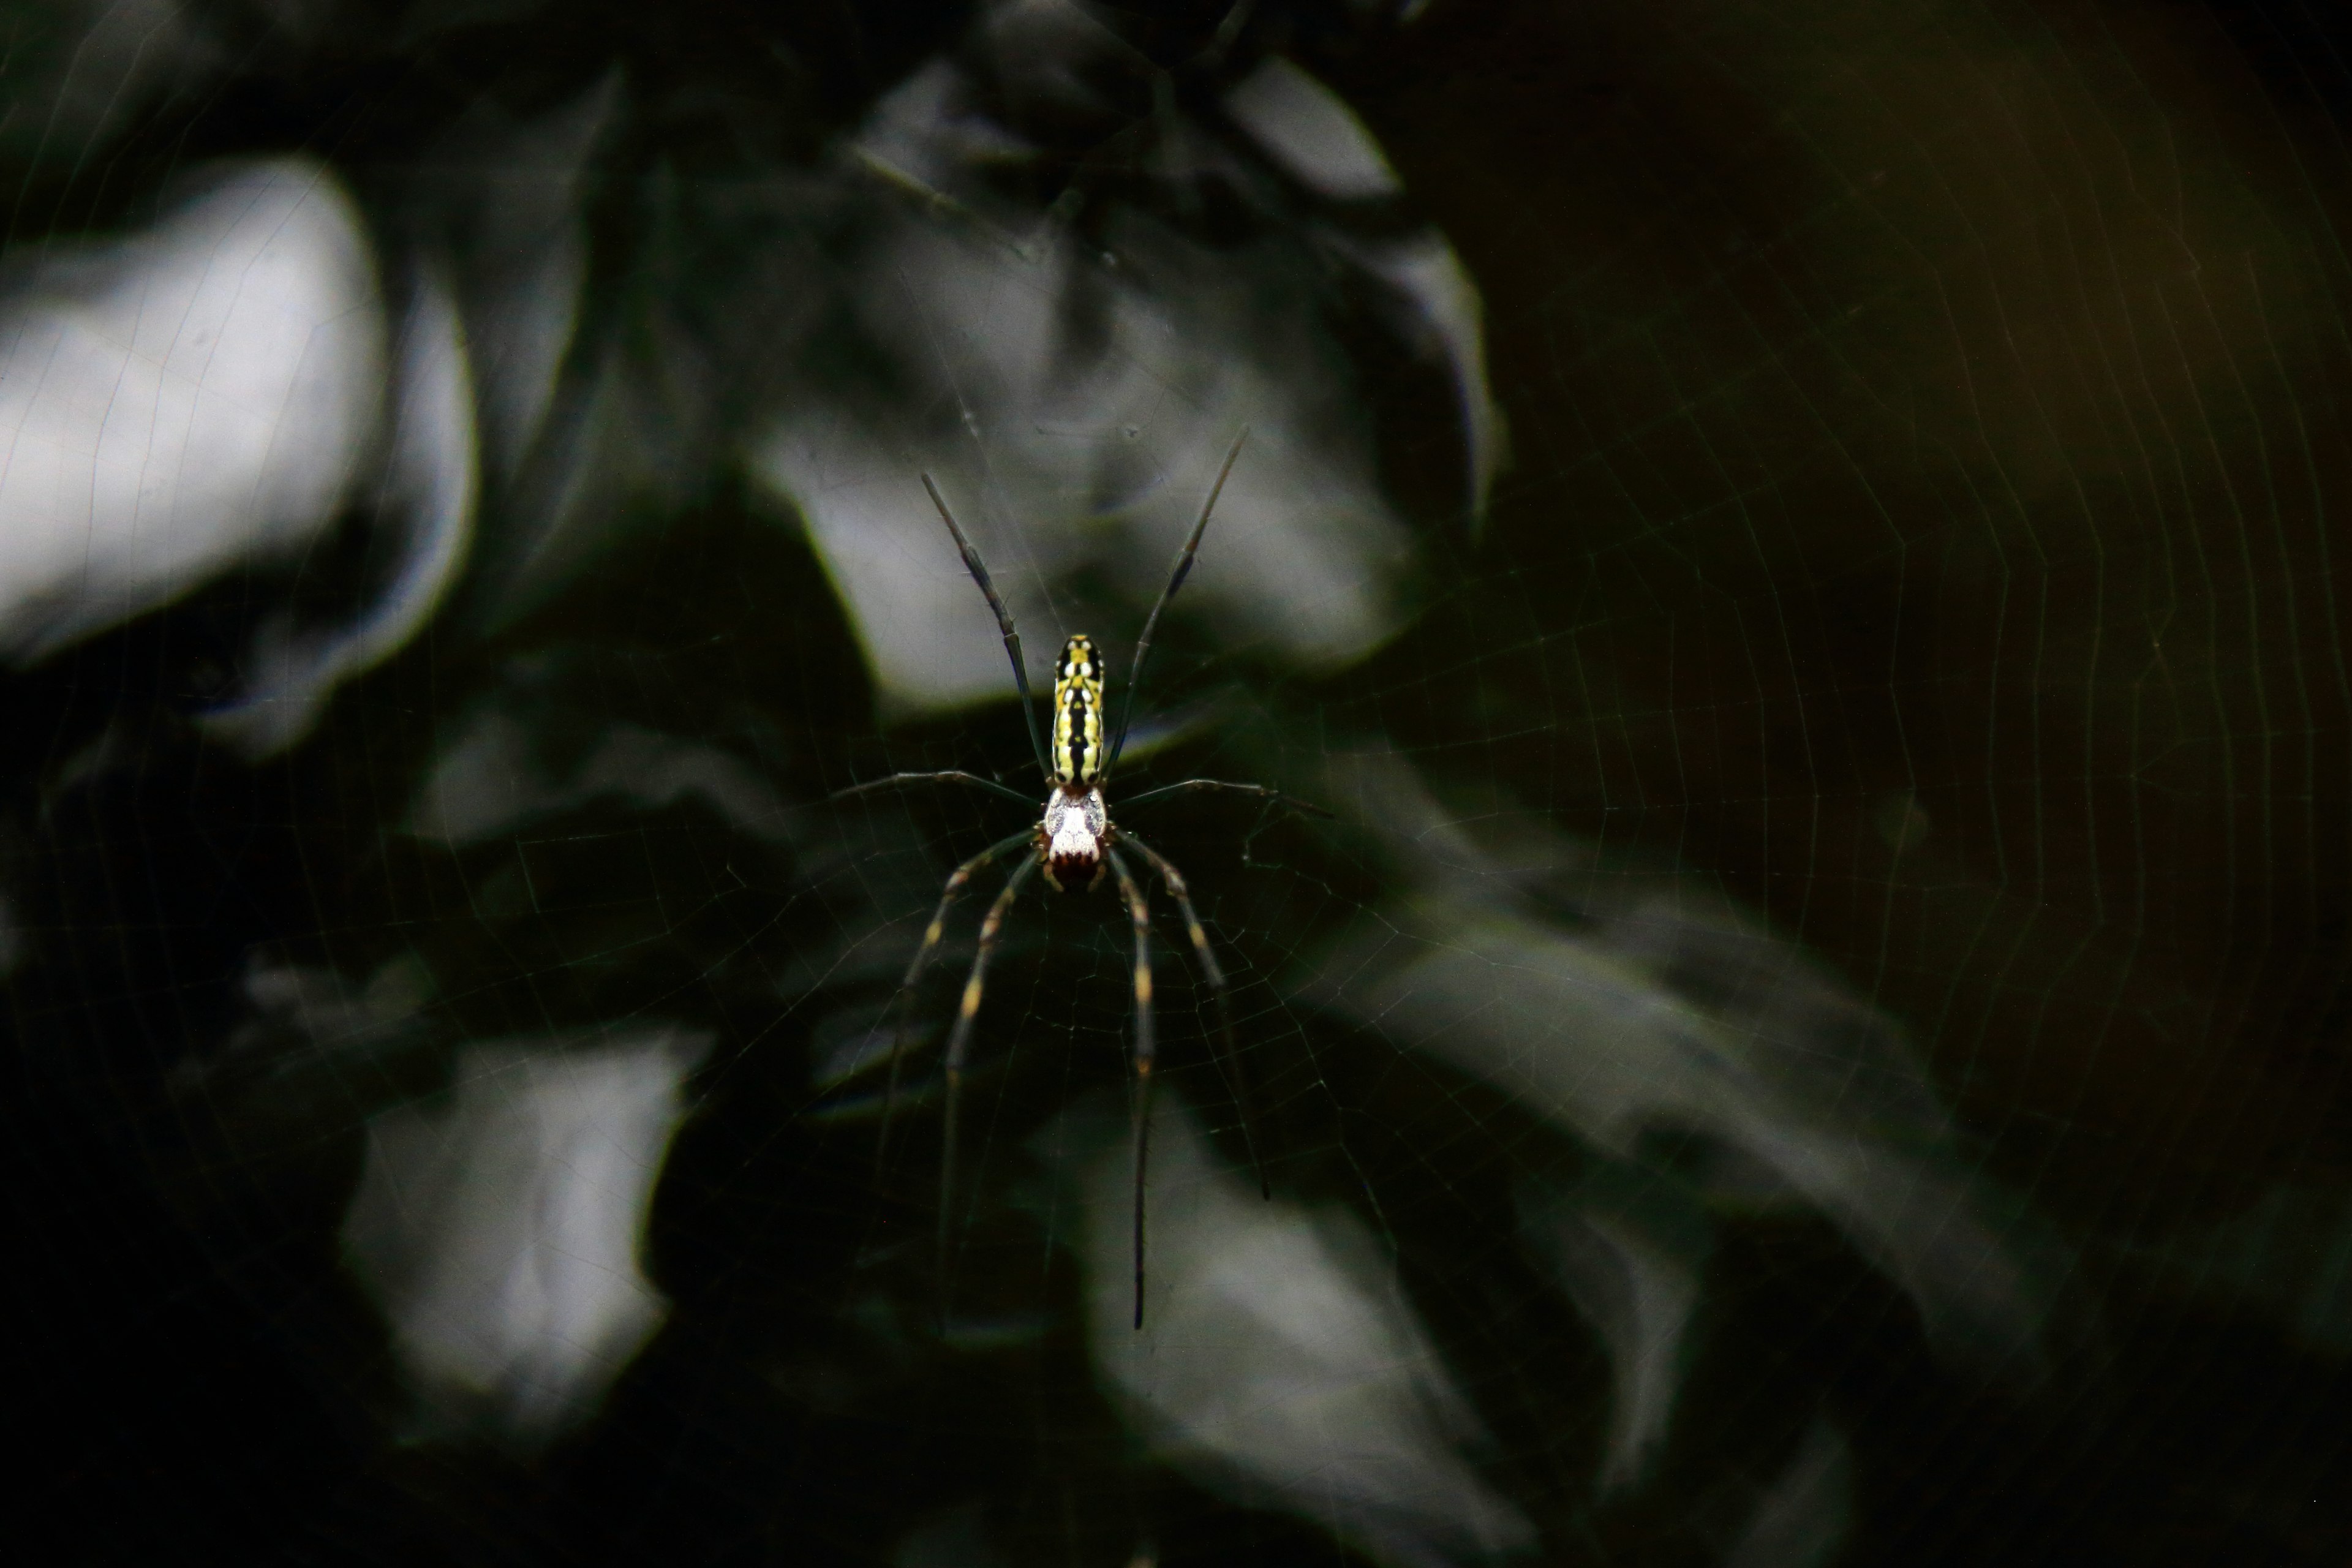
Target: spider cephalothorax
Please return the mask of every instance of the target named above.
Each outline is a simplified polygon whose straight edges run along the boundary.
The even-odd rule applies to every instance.
[[[1092,889],[1108,871],[1117,879],[1135,934],[1134,985],[1136,1021],[1132,1110],[1135,1160],[1135,1325],[1142,1325],[1145,1173],[1154,1059],[1149,908],[1143,888],[1122,852],[1130,848],[1159,874],[1183,917],[1189,940],[1217,1008],[1219,1045],[1240,1099],[1244,1134],[1256,1158],[1256,1139],[1234,1052],[1226,983],[1177,867],[1109,817],[1105,790],[1124,742],[1136,687],[1157,621],[1191,569],[1215,501],[1242,448],[1245,429],[1233,445],[1159,601],[1145,621],[1130,672],[1126,707],[1116,731],[1106,729],[1106,683],[1099,651],[1085,634],[1069,637],[1056,664],[1051,748],[1040,731],[1017,631],[982,563],[928,475],[924,483],[999,623],[1040,768],[1051,789],[1036,823],[982,851],[954,869],[898,993],[910,993],[941,940],[948,910],[978,870],[1020,848],[1034,851],[1016,864],[982,921],[974,961],[948,1042],[939,1247],[941,1279],[945,1279],[950,1229],[961,1079],[988,965],[1006,914],[1028,876],[1040,871],[1055,889]],[[1177,794],[1203,790],[1244,794],[1270,803],[1328,816],[1264,785],[1195,778],[1144,792],[1127,802],[1130,808]],[[842,794],[916,781],[957,782],[982,788],[1027,805],[1029,797],[997,781],[961,772],[895,774]],[[905,1034],[903,1024],[894,1042],[884,1123],[895,1100]]]
[[[1046,881],[1059,891],[1081,887],[1088,890],[1098,885],[1107,869],[1108,809],[1100,788],[1087,784],[1057,784],[1046,801],[1037,834]]]

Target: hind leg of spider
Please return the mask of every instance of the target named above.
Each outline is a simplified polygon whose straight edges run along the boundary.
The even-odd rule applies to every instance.
[[[1133,1210],[1132,1220],[1134,1300],[1133,1327],[1139,1331],[1144,1322],[1147,1166],[1156,1054],[1150,945],[1150,914],[1145,894],[1118,851],[1112,847],[1107,855],[1130,913],[1136,943],[1133,972],[1136,1011],[1131,1109],[1133,1166]]]
[[[1139,851],[1160,876],[1178,905],[1199,965],[1212,994],[1217,1018],[1217,1062],[1239,1110],[1245,1145],[1260,1181],[1262,1197],[1270,1200],[1270,1185],[1256,1134],[1255,1119],[1246,1075],[1237,1049],[1232,1015],[1229,986],[1190,898],[1187,885],[1178,868],[1129,829],[1119,829],[1118,840]]]
[[[1033,856],[1017,864],[982,922],[974,958],[945,1055],[945,1104],[937,1258],[940,1316],[944,1327],[949,1301],[949,1270],[955,1197],[954,1183],[958,1162],[961,1080],[973,1028],[982,997],[986,968],[995,948],[1006,915],[1026,880],[1042,864]]]
[[[941,942],[947,913],[975,874],[1013,849],[1034,842],[1036,831],[1030,827],[992,845],[957,867],[949,877],[931,921],[892,1001],[893,1007],[912,995],[915,987]],[[876,1178],[878,1191],[884,1171],[887,1135],[895,1114],[908,1032],[908,1015],[901,1011],[893,1037],[881,1125],[876,1146]]]
[[[961,771],[898,773],[835,791],[829,798],[836,801],[902,784],[926,783],[958,783],[981,788],[1013,800],[1033,809],[1035,804],[1029,796],[1001,783]]]
[[[1208,779],[1192,779],[1147,790],[1118,803],[1122,810],[1129,810],[1177,795],[1210,791],[1237,794],[1268,802],[1270,809],[1277,807],[1327,819],[1334,818],[1331,811],[1270,787],[1254,784]]]

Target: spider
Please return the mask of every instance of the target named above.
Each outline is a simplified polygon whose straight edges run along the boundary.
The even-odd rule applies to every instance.
[[[975,874],[1020,848],[1033,850],[1014,866],[985,916],[944,1057],[946,1090],[937,1264],[944,1295],[953,1209],[961,1082],[987,970],[1006,915],[1031,875],[1040,873],[1056,891],[1092,890],[1108,873],[1115,878],[1133,925],[1135,1026],[1130,1106],[1133,1176],[1134,1328],[1141,1330],[1144,1313],[1146,1173],[1155,1052],[1149,905],[1144,888],[1124,852],[1130,849],[1159,875],[1181,913],[1190,942],[1216,1007],[1219,1066],[1230,1078],[1263,1197],[1271,1194],[1234,1047],[1228,986],[1177,866],[1109,816],[1105,792],[1125,742],[1138,685],[1158,619],[1186,580],[1220,493],[1249,434],[1244,426],[1233,443],[1138,641],[1118,723],[1105,747],[1106,687],[1103,660],[1092,638],[1081,633],[1066,639],[1056,664],[1050,751],[1039,725],[1013,618],[929,475],[923,484],[998,622],[1047,794],[1039,819],[955,867],[892,1004],[910,994],[940,942],[948,912]],[[1200,790],[1237,794],[1262,800],[1267,811],[1284,808],[1328,818],[1332,814],[1263,784],[1196,778],[1145,791],[1125,803],[1129,809]],[[1028,808],[1030,797],[999,782],[960,771],[898,773],[836,793],[835,799],[909,783],[953,783],[1003,795]],[[895,1105],[908,1028],[903,1016],[891,1050],[882,1138]]]

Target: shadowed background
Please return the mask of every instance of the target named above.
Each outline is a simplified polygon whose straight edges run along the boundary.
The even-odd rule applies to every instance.
[[[2331,507],[2347,487],[2346,32],[2296,4],[1255,6],[543,7],[514,4],[12,7],[0,592],[16,747],[6,823],[17,1353],[46,1501],[16,1526],[59,1560],[200,1549],[412,1561],[2069,1563],[2339,1562],[2352,1541],[2336,1412],[2352,1335],[2352,1207],[2343,1109],[2352,728]],[[1233,429],[1254,433],[1157,655],[1128,790],[1202,773],[1282,784],[1336,809],[1328,826],[1186,802],[1159,819],[1227,960],[1276,1194],[1258,1201],[1174,921],[1160,932],[1166,1063],[1148,1334],[1124,1327],[1126,927],[1106,895],[1024,905],[984,1013],[950,1316],[936,1324],[937,1048],[977,909],[906,1015],[925,1049],[884,1169],[873,1160],[894,987],[941,879],[1020,813],[947,791],[828,805],[827,792],[897,767],[965,767],[1033,789],[996,633],[919,489],[934,471],[1027,627],[1033,681],[1069,630],[1125,654]]]

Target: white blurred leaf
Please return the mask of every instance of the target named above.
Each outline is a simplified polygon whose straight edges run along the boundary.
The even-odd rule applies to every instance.
[[[190,198],[142,235],[51,252],[0,307],[0,643],[26,659],[163,605],[237,562],[291,552],[330,526],[374,442],[386,373],[385,327],[364,222],[339,179],[308,158],[224,165]]]
[[[781,837],[785,806],[774,787],[755,767],[719,747],[624,722],[604,725],[590,742],[566,755],[554,755],[530,718],[535,685],[525,677],[500,700],[485,701],[465,716],[450,742],[436,754],[408,814],[406,827],[420,837],[453,845],[480,842],[541,818],[604,799],[656,810],[687,800],[698,800],[722,819],[760,838]]]
[[[502,481],[512,482],[541,430],[555,395],[557,379],[579,328],[589,267],[589,247],[582,208],[593,173],[592,157],[619,117],[625,93],[616,72],[555,111],[492,134],[482,148],[469,148],[471,178],[454,197],[474,228],[459,285],[480,392],[486,461]]]
[[[663,1156],[683,1117],[682,1081],[709,1045],[707,1037],[657,1028],[603,1041],[556,1037],[478,1044],[461,1053],[446,1100],[393,1110],[370,1121],[365,1173],[342,1227],[346,1260],[390,1320],[394,1354],[418,1406],[418,1436],[473,1427],[524,1450],[536,1447],[585,1416],[667,1315],[667,1303],[642,1273],[640,1248]]]
[[[1463,1450],[1480,1432],[1474,1414],[1398,1291],[1365,1225],[1348,1211],[1265,1202],[1244,1174],[1225,1168],[1187,1110],[1163,1091],[1153,1141],[1145,1328],[1131,1328],[1131,1172],[1124,1119],[1075,1111],[1052,1126],[1032,1145],[1078,1196],[1090,1348],[1099,1374],[1118,1394],[1153,1452],[1199,1484],[1250,1505],[1285,1510],[1330,1531],[1353,1549],[1383,1564],[1433,1565],[1481,1561],[1532,1545],[1532,1524],[1471,1467]]]
[[[1372,200],[1401,195],[1402,184],[1370,132],[1332,89],[1287,59],[1273,55],[1225,94],[1225,111],[1258,142],[1277,164],[1318,194],[1339,200]]]
[[[478,489],[474,389],[460,321],[438,269],[428,268],[416,279],[394,365],[394,405],[386,472],[371,500],[375,522],[394,543],[395,565],[371,602],[350,618],[316,631],[297,631],[282,615],[264,621],[256,637],[245,698],[207,720],[211,731],[256,755],[281,749],[306,734],[333,688],[396,653],[438,608],[467,560],[473,539]]]
[[[1369,920],[1305,988],[1309,996],[1406,1047],[1427,1052],[1506,1091],[1530,1110],[1616,1160],[1638,1160],[1645,1133],[1696,1134],[1769,1172],[1790,1194],[1828,1216],[1865,1257],[1909,1294],[1937,1347],[1986,1371],[2031,1380],[2042,1371],[2041,1338],[2054,1283],[2035,1232],[2006,1229],[1996,1199],[1958,1160],[1949,1127],[1927,1099],[1853,1093],[1858,1040],[1881,1057],[1894,1049],[1884,1030],[1860,1036],[1847,1027],[1857,1007],[1773,1010],[1773,986],[1748,984],[1702,1003],[1602,930],[1566,931],[1536,917],[1506,867],[1489,861],[1396,758],[1377,753],[1341,761],[1328,792],[1336,805],[1345,800],[1404,858],[1420,889]],[[1815,1036],[1782,1036],[1783,1027],[1827,1018],[1838,1027]],[[1671,909],[1651,906],[1645,923],[1671,922]],[[1780,946],[1779,963],[1801,969],[1801,956]]]
[[[1853,1510],[1852,1461],[1846,1439],[1825,1420],[1815,1420],[1801,1447],[1759,1501],[1745,1531],[1724,1559],[1724,1568],[1826,1568],[1849,1531]]]
[[[1666,1437],[1711,1240],[1706,1217],[1694,1202],[1662,1181],[1618,1165],[1570,1190],[1524,1189],[1519,1197],[1521,1231],[1601,1341],[1612,1367],[1613,1407],[1601,1482],[1605,1491],[1641,1480]]]
[[[2120,1247],[2120,1255],[2152,1271],[2167,1289],[2230,1312],[2268,1320],[2311,1352],[2339,1360],[2352,1358],[2352,1190],[2314,1182],[2275,1183],[2235,1213],[2183,1226],[2154,1241]]]

